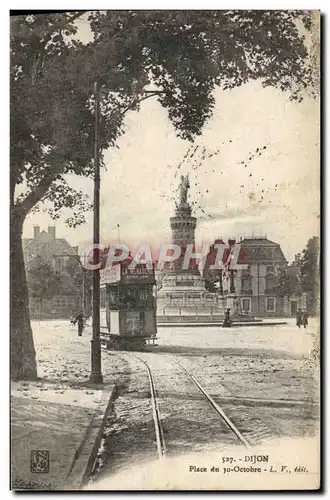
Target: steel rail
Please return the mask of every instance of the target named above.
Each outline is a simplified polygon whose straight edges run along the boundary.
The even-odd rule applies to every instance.
[[[155,385],[152,373],[149,366],[146,361],[145,361],[135,354],[129,353],[143,363],[147,369],[150,386],[151,399],[155,429],[158,458],[163,459],[166,454],[166,447],[163,432],[158,404],[156,394]],[[176,365],[190,378],[210,404],[222,419],[230,430],[234,433],[240,442],[247,448],[251,448],[252,444],[245,438],[226,414],[224,411],[208,393],[188,370],[178,362],[171,360],[174,365]]]
[[[150,386],[151,402],[152,406],[154,423],[155,429],[156,441],[158,457],[160,460],[164,458],[166,454],[166,448],[165,441],[161,424],[161,420],[156,394],[155,386],[153,377],[149,366],[144,360],[137,356],[133,355],[134,356],[145,365],[147,369]]]
[[[227,425],[236,436],[244,445],[247,449],[251,447],[251,445],[241,433],[221,408],[207,392],[189,371],[185,368],[179,363],[175,362],[189,377],[194,383],[212,406],[221,417]]]

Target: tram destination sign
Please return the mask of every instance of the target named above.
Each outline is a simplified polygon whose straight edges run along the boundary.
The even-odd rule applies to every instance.
[[[154,269],[146,266],[144,265],[137,265],[136,267],[132,268],[124,266],[122,268],[122,280],[127,282],[136,281],[151,280],[155,279]]]

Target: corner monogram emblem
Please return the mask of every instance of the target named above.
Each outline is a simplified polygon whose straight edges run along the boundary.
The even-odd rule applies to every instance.
[[[30,460],[30,469],[32,473],[49,473],[49,451],[47,450],[33,450],[31,451]]]

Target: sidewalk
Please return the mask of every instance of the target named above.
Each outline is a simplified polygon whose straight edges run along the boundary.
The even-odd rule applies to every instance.
[[[11,448],[12,468],[11,473],[12,489],[49,490],[78,489],[92,464],[95,458],[102,432],[102,426],[107,409],[114,395],[114,386],[108,387],[103,390],[76,389],[57,392],[52,387],[44,388],[43,394],[48,394],[48,397],[41,397],[37,401],[34,395],[39,389],[30,387],[28,396],[17,397],[15,388],[11,400]],[[45,461],[41,465],[41,472],[35,471],[36,466],[30,454],[35,450],[48,451],[49,463],[47,467],[47,452]]]
[[[84,477],[90,472],[101,440],[103,425],[107,411],[115,395],[115,380],[111,366],[104,368],[104,386],[90,386],[88,380],[90,365],[90,333],[86,332],[83,337],[78,337],[76,332],[65,324],[42,323],[33,325],[33,330],[38,363],[38,380],[34,382],[12,382],[11,387],[11,488],[15,490],[76,490],[81,487]]]

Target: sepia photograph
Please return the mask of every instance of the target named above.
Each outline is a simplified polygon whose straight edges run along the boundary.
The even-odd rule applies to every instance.
[[[10,489],[14,491],[282,491],[317,490],[321,487],[320,390],[321,359],[320,350],[320,179],[321,165],[320,68],[321,12],[317,10],[161,10],[10,11]]]

